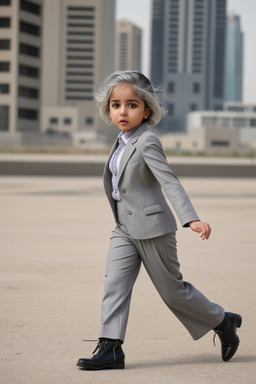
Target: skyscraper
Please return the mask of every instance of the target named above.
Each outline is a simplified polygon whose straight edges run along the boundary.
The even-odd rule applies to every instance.
[[[225,101],[242,101],[242,90],[243,68],[243,33],[241,30],[240,16],[234,14],[227,16],[226,39],[226,46],[225,69]]]
[[[11,133],[28,131],[33,132],[39,131],[40,125],[40,96],[41,74],[41,62],[42,52],[41,48],[42,32],[42,0],[22,0],[18,1],[2,0],[0,2],[0,131]]]
[[[129,21],[124,19],[121,19],[116,22],[116,34],[115,57],[115,70],[123,70],[130,69],[132,70],[141,71],[141,62],[142,40],[142,30]]]
[[[44,29],[43,52],[43,78],[42,99],[43,107],[77,106],[79,110],[78,119],[78,130],[97,130],[101,124],[100,120],[95,117],[95,111],[93,107],[93,92],[98,86],[106,75],[114,70],[115,12],[115,0],[65,0],[44,0]]]
[[[166,131],[185,131],[186,114],[190,111],[197,110],[221,110],[224,96],[224,65],[225,43],[226,0],[153,0],[152,27],[151,70],[151,80],[167,85],[167,101],[168,115],[164,122]]]

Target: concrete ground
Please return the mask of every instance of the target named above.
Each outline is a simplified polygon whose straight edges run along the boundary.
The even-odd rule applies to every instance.
[[[213,331],[195,342],[160,299],[143,268],[135,285],[126,340],[124,346],[126,357],[126,370],[90,372],[79,370],[76,366],[77,358],[90,356],[95,346],[99,328],[100,304],[103,290],[105,259],[113,221],[103,190],[101,178],[50,178],[0,177],[0,303],[1,307],[0,326],[1,353],[0,358],[0,384],[37,384],[124,383],[224,384],[256,384],[256,248],[255,224],[256,210],[256,179],[216,179],[184,178],[182,181],[201,219],[210,223],[212,227],[212,237],[207,241],[201,241],[198,235],[187,229],[178,229],[178,246],[183,276],[208,296],[229,311],[235,311],[243,315],[243,325],[239,330],[240,346],[234,358],[228,363],[222,362],[220,355],[220,342],[213,346]]]

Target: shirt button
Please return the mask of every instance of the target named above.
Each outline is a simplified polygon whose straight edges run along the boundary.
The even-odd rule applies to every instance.
[[[131,215],[132,215],[132,211],[128,211],[128,214]]]
[[[125,189],[122,190],[124,194],[125,193],[128,191]]]

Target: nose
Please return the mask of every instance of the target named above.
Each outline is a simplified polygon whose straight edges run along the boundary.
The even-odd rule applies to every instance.
[[[120,115],[122,116],[126,116],[127,114],[126,107],[124,106],[122,106],[120,110]]]

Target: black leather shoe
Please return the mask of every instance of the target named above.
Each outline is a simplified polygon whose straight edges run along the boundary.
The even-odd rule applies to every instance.
[[[240,341],[238,335],[236,334],[237,328],[241,327],[242,321],[242,317],[238,314],[226,312],[225,317],[223,321],[219,326],[214,329],[215,333],[219,336],[221,342],[222,348],[222,357],[223,361],[227,361],[231,359],[237,351]]]
[[[125,356],[123,351],[121,347],[123,341],[119,340],[105,339],[100,339],[93,353],[93,354],[98,350],[97,354],[96,354],[90,359],[86,359],[82,358],[77,361],[77,366],[85,370],[92,370],[115,369],[125,369]]]

